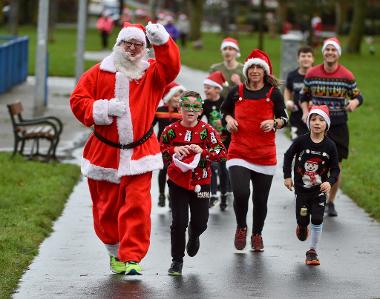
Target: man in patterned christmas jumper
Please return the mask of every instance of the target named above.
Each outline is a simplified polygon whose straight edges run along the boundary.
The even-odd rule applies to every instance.
[[[327,134],[335,143],[337,147],[340,170],[342,170],[342,160],[348,158],[349,150],[349,134],[347,122],[348,118],[347,112],[354,112],[358,106],[362,104],[363,100],[362,96],[357,86],[355,78],[349,70],[339,63],[339,59],[342,50],[338,38],[330,38],[325,40],[322,48],[323,60],[323,64],[311,68],[305,75],[304,86],[301,97],[301,105],[303,112],[303,119],[305,123],[309,112],[309,104],[318,105],[327,105],[330,112],[331,126]],[[337,216],[337,212],[335,208],[334,202],[341,179],[341,173],[337,183],[332,186],[328,199],[327,206],[327,212],[329,216]]]

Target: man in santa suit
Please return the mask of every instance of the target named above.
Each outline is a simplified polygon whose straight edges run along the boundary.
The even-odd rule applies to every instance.
[[[150,243],[151,181],[152,171],[163,167],[159,143],[151,128],[157,106],[162,98],[165,86],[176,78],[180,70],[180,60],[179,49],[162,25],[150,23],[145,27],[139,24],[126,23],[118,35],[112,54],[83,74],[73,92],[70,99],[71,108],[77,119],[85,125],[94,129],[84,148],[81,169],[83,174],[87,177],[93,205],[94,228],[97,235],[105,245],[109,253],[111,270],[116,273],[141,274],[141,268],[139,263],[146,254]],[[156,59],[144,60],[148,40],[153,46]]]

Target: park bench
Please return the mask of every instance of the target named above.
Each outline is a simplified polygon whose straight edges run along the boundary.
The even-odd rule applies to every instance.
[[[63,127],[62,121],[56,117],[50,116],[31,119],[24,119],[22,116],[23,108],[22,103],[18,101],[18,102],[7,104],[12,123],[14,135],[14,145],[13,156],[17,153],[24,155],[25,141],[32,141],[31,150],[29,154],[29,158],[38,157],[43,157],[48,161],[51,159],[57,159],[56,152],[57,147]],[[47,140],[50,144],[46,153],[40,153],[40,140]]]

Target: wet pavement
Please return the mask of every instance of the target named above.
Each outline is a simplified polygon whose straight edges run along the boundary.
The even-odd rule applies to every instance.
[[[14,298],[246,298],[250,297],[277,298],[371,298],[380,297],[380,224],[371,219],[346,196],[340,192],[336,204],[339,216],[335,218],[325,218],[323,235],[318,253],[322,264],[316,268],[304,265],[305,252],[308,248],[308,242],[299,242],[295,235],[294,196],[283,185],[280,161],[270,194],[268,213],[263,233],[265,249],[264,253],[253,253],[247,248],[240,252],[234,249],[233,240],[236,225],[231,203],[225,212],[221,212],[218,206],[211,209],[207,231],[201,237],[201,247],[198,254],[192,258],[185,255],[183,277],[169,277],[166,273],[171,261],[170,252],[170,230],[171,214],[168,208],[157,208],[158,189],[157,182],[157,172],[154,173],[152,188],[153,207],[152,214],[152,234],[150,250],[142,262],[143,276],[133,277],[110,274],[107,253],[95,235],[92,227],[91,202],[85,178],[79,182],[70,197],[63,213],[54,225],[54,232],[41,245],[39,254],[22,277]],[[62,145],[79,144],[84,135],[88,134],[88,129],[80,127],[70,114],[66,94],[70,84],[63,84],[62,96],[55,101],[57,108],[49,107],[49,112],[59,112],[68,124]],[[191,70],[184,66],[178,81],[186,87],[201,91],[205,73]],[[277,133],[278,159],[282,162],[282,155],[289,145],[289,140],[281,132]],[[79,147],[72,153],[75,158],[67,162],[78,163],[82,151]],[[248,215],[249,228],[252,222],[251,210]],[[3,139],[0,144],[2,148],[7,141]],[[5,103],[0,95],[0,105]],[[4,117],[0,114],[2,123]]]

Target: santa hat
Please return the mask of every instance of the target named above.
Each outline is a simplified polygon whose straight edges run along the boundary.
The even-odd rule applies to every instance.
[[[341,47],[340,42],[336,37],[332,37],[325,40],[324,41],[322,48],[322,53],[323,53],[327,46],[330,45],[331,45],[335,47],[340,57],[342,51]]]
[[[310,130],[310,118],[312,114],[317,114],[321,116],[325,121],[327,125],[326,131],[327,130],[328,130],[330,126],[331,122],[330,123],[329,108],[325,105],[321,105],[317,106],[312,106],[312,107],[307,117],[307,125]]]
[[[311,158],[306,161],[306,163],[315,164],[320,164],[318,163],[323,162],[323,160],[317,157],[313,157]]]
[[[223,88],[223,86],[228,86],[228,83],[225,78],[222,72],[220,71],[216,71],[212,73],[203,81],[203,84],[208,85],[215,87],[216,87],[222,90]]]
[[[227,47],[231,47],[235,49],[238,53],[237,57],[240,57],[240,50],[238,45],[238,41],[236,39],[229,37],[227,37],[222,41],[220,49],[222,50]]]
[[[125,22],[122,29],[119,33],[116,42],[115,46],[119,45],[122,41],[127,41],[133,39],[135,39],[141,42],[146,46],[146,30],[144,26],[140,24],[132,24],[128,22]]]
[[[243,68],[243,73],[246,78],[247,76],[247,71],[251,66],[256,65],[261,66],[264,70],[267,75],[272,75],[272,65],[269,56],[264,52],[258,49],[254,49],[248,56],[245,61]]]
[[[184,157],[182,157],[175,153],[172,157],[173,158],[173,162],[171,166],[168,170],[169,177],[174,179],[173,180],[176,184],[188,190],[193,190],[198,193],[201,189],[200,185],[192,185],[192,172],[198,165],[200,160],[201,154],[197,153],[198,154],[193,153]]]
[[[165,88],[163,96],[163,101],[166,105],[170,99],[178,92],[182,92],[186,91],[185,87],[181,85],[180,85],[173,81],[174,82],[169,83]]]

